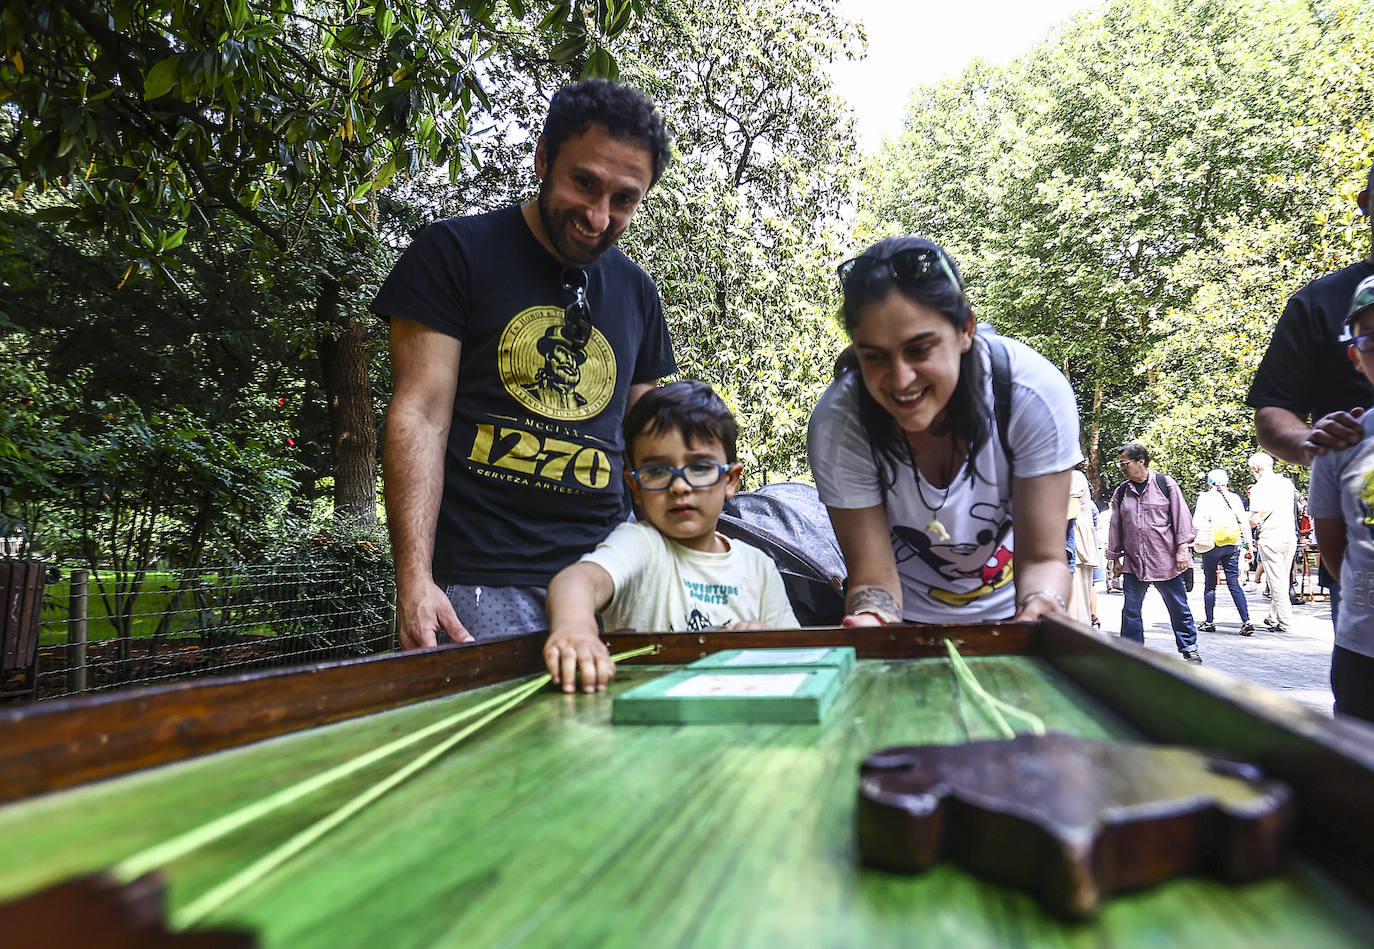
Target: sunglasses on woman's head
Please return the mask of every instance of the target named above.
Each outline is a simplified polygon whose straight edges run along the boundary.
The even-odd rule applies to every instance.
[[[563,271],[562,282],[564,290],[573,294],[574,298],[572,303],[565,307],[562,336],[571,346],[581,349],[588,343],[592,332],[592,314],[587,295],[588,277],[586,271],[579,268],[568,268]]]
[[[963,289],[943,253],[933,248],[912,248],[899,251],[884,259],[863,254],[837,265],[837,273],[842,291],[846,289],[851,280],[866,277],[874,270],[886,266],[889,274],[894,281],[905,286],[916,286],[935,276],[942,275],[956,287]]]

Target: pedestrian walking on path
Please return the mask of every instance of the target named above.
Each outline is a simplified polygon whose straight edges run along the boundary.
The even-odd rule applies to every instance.
[[[1269,614],[1264,621],[1266,626],[1282,633],[1293,624],[1290,596],[1290,581],[1296,546],[1296,489],[1291,479],[1273,472],[1273,457],[1263,452],[1257,452],[1250,457],[1249,465],[1257,480],[1250,492],[1250,522],[1257,530],[1256,547],[1264,566],[1264,580],[1270,603]]]
[[[1215,632],[1215,609],[1218,567],[1224,571],[1228,588],[1241,620],[1240,635],[1251,636],[1256,629],[1250,620],[1247,601],[1239,580],[1239,565],[1242,555],[1248,557],[1248,524],[1246,511],[1239,497],[1228,489],[1229,475],[1224,469],[1213,469],[1207,476],[1208,490],[1199,494],[1193,516],[1195,530],[1194,551],[1200,555],[1204,584],[1203,600],[1206,620],[1197,627],[1200,632]]]
[[[1120,448],[1118,465],[1127,479],[1113,492],[1106,557],[1122,565],[1124,602],[1121,623],[1121,636],[1143,644],[1144,634],[1141,610],[1147,588],[1152,585],[1159,591],[1169,612],[1178,650],[1185,661],[1202,663],[1197,647],[1197,631],[1188,605],[1184,574],[1192,565],[1192,544],[1195,534],[1192,519],[1177,483],[1169,476],[1150,472],[1148,450],[1140,443],[1130,443]]]

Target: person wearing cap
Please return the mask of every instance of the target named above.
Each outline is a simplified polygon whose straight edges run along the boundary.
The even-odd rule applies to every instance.
[[[1025,620],[1065,610],[1070,583],[1065,546],[1071,468],[1082,458],[1076,400],[1065,376],[1035,350],[978,326],[954,261],[939,246],[924,238],[904,237],[883,240],[839,266],[843,323],[853,345],[838,359],[835,378],[814,409],[809,424],[808,455],[820,497],[827,506],[848,569],[845,626],[909,621],[954,623],[1013,618]]]
[[[1335,712],[1374,722],[1374,436],[1374,412],[1360,416],[1363,438],[1356,445],[1324,453],[1314,459],[1309,494],[1309,510],[1314,520],[1320,556],[1326,570],[1339,578],[1345,599],[1336,618],[1331,678]],[[1364,376],[1374,381],[1374,274],[1358,283],[1345,320],[1348,358]]]
[[[1195,530],[1194,551],[1200,554],[1204,584],[1203,598],[1205,619],[1197,628],[1199,632],[1211,633],[1217,630],[1214,622],[1218,567],[1223,569],[1230,594],[1241,619],[1240,636],[1251,636],[1256,630],[1249,617],[1248,604],[1239,580],[1239,564],[1243,553],[1248,558],[1248,516],[1239,496],[1229,490],[1229,475],[1224,469],[1214,469],[1207,474],[1208,490],[1199,493],[1193,516]]]
[[[397,634],[404,649],[546,631],[545,588],[552,576],[599,543],[630,512],[623,479],[623,421],[631,404],[677,368],[661,302],[653,281],[615,245],[666,166],[671,152],[662,116],[641,92],[616,82],[589,78],[556,91],[532,157],[539,190],[530,200],[491,212],[435,221],[419,234],[393,268],[370,307],[388,321],[395,390],[388,412],[383,457],[387,519],[397,571]]]
[[[1255,411],[1255,427],[1260,446],[1277,458],[1295,465],[1310,466],[1314,458],[1328,451],[1354,446],[1364,438],[1359,416],[1374,403],[1374,383],[1354,369],[1341,339],[1344,320],[1356,286],[1374,272],[1374,167],[1372,164],[1364,188],[1357,196],[1358,208],[1371,224],[1371,247],[1367,258],[1311,282],[1292,295],[1276,325],[1268,347],[1254,377],[1246,401]],[[1340,585],[1322,569],[1321,581],[1330,591],[1333,623],[1339,616]]]

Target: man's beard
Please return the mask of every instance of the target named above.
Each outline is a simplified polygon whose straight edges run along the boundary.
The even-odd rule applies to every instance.
[[[577,265],[586,265],[593,262],[614,244],[619,235],[610,232],[609,228],[594,250],[589,254],[578,246],[571,245],[566,239],[566,228],[571,226],[572,213],[566,211],[556,214],[550,206],[545,187],[542,181],[537,202],[541,223],[545,232],[558,254],[565,260]]]

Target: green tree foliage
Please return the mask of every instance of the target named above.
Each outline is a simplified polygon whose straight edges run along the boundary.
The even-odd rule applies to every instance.
[[[812,0],[707,0],[682,10],[682,27],[656,22],[620,55],[622,70],[652,90],[676,136],[677,162],[646,203],[626,242],[631,252],[660,283],[683,374],[711,381],[740,417],[742,461],[750,478],[760,481],[806,476],[805,435],[810,410],[827,382],[841,343],[833,321],[837,298],[832,267],[840,255],[838,220],[851,196],[857,157],[852,121],[833,92],[826,67],[837,57],[850,55],[859,40],[855,29],[837,18],[830,5]]]
[[[1215,222],[1212,247],[1184,255],[1169,276],[1183,292],[1184,302],[1162,314],[1160,340],[1147,356],[1147,365],[1156,377],[1158,411],[1146,432],[1151,441],[1166,447],[1176,472],[1200,483],[1208,468],[1223,467],[1247,480],[1246,457],[1254,451],[1252,411],[1243,404],[1249,385],[1288,296],[1309,281],[1371,254],[1370,222],[1360,216],[1355,198],[1365,184],[1374,150],[1374,18],[1366,5],[1343,0],[1323,5],[1320,36],[1307,72],[1312,84],[1302,115],[1285,133],[1304,160],[1296,173],[1262,176],[1261,185],[1274,196],[1277,210],[1253,216],[1235,216]],[[1295,468],[1288,473],[1304,481],[1307,471]]]
[[[234,559],[261,542],[297,485],[286,476],[308,470],[291,444],[292,420],[286,397],[295,405],[303,388],[296,341],[260,319],[260,313],[288,307],[293,287],[254,279],[251,244],[197,240],[170,253],[166,263],[190,291],[183,296],[151,282],[117,289],[119,258],[103,240],[50,232],[26,214],[0,214],[0,239],[7,248],[0,280],[8,316],[0,334],[0,378],[18,405],[1,426],[0,453],[10,458],[0,469],[5,508],[50,555],[136,566],[161,556],[196,565],[205,554],[215,560]],[[157,510],[130,532],[130,510]],[[153,436],[158,449],[142,449]]]
[[[0,99],[18,117],[18,126],[0,145],[0,184],[11,188],[69,182],[82,201],[52,212],[120,235],[145,270],[159,267],[161,255],[179,245],[193,216],[225,211],[251,223],[281,247],[289,245],[293,223],[307,215],[348,232],[362,220],[355,213],[373,188],[384,186],[394,175],[447,164],[457,173],[470,161],[469,116],[484,98],[479,65],[500,39],[492,24],[499,5],[482,2],[237,0],[214,2],[104,0],[91,4],[51,2],[5,2],[0,11],[5,60],[0,63]],[[639,0],[581,5],[510,1],[516,17],[546,15],[537,29],[557,38],[557,56],[583,57],[593,71],[614,68],[603,42],[629,27]]]
[[[116,269],[66,294],[109,296],[149,275],[176,295],[160,319],[138,299],[111,300],[106,315],[124,317],[91,329],[91,346],[47,346],[54,378],[63,359],[94,351],[103,365],[146,370],[179,339],[228,336],[206,325],[252,296],[252,333],[292,340],[317,369],[298,405],[318,406],[327,426],[311,433],[326,450],[336,513],[361,521],[375,517],[376,433],[368,358],[381,341],[362,304],[375,271],[373,192],[395,178],[442,166],[455,176],[474,164],[472,118],[487,102],[485,60],[504,45],[507,27],[523,23],[533,50],[564,71],[615,72],[606,46],[644,11],[640,0],[563,3],[489,2],[234,0],[204,4],[179,1],[0,2],[0,186],[18,197],[38,195],[34,216],[52,227],[56,244],[87,245]],[[252,358],[233,359],[239,379],[195,375],[203,360],[175,365],[176,389],[216,388],[225,395],[205,419],[237,411],[233,387],[264,382]],[[108,374],[103,368],[89,378],[96,398]],[[250,346],[229,345],[241,357],[256,355]],[[160,373],[153,371],[142,382],[156,390]]]
[[[1221,254],[1225,222],[1281,219],[1292,212],[1292,195],[1276,185],[1311,171],[1312,117],[1321,107],[1342,26],[1319,4],[1264,0],[1218,3],[1195,0],[1115,0],[1075,18],[1028,55],[999,68],[976,64],[959,77],[921,91],[909,112],[905,132],[874,161],[861,207],[861,232],[871,237],[899,231],[925,233],[946,245],[964,263],[975,304],[985,318],[1034,345],[1064,369],[1078,392],[1089,461],[1127,437],[1148,437],[1170,465],[1190,452],[1205,472],[1204,455],[1216,449],[1204,439],[1185,449],[1188,427],[1151,430],[1150,421],[1167,408],[1152,353],[1178,339],[1170,312],[1184,308],[1198,282],[1180,280],[1179,263]],[[1190,367],[1194,372],[1216,366],[1211,358]]]

